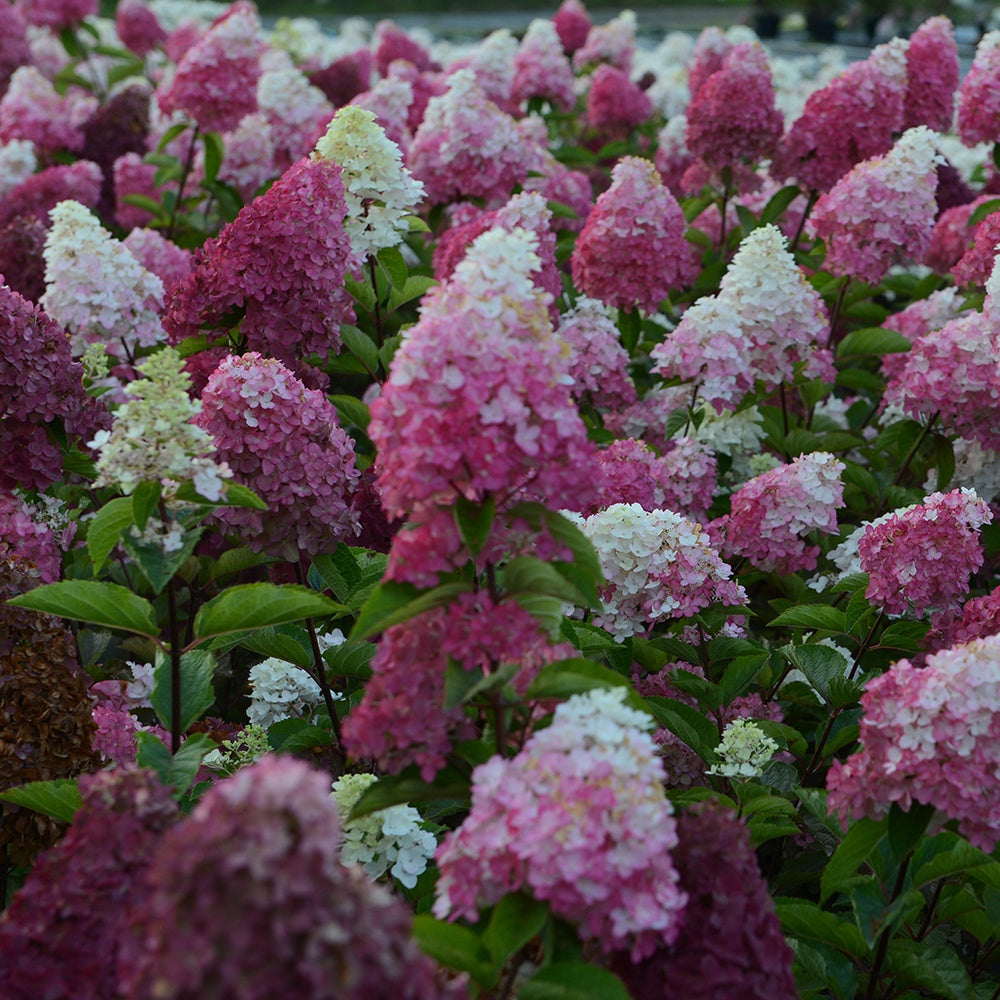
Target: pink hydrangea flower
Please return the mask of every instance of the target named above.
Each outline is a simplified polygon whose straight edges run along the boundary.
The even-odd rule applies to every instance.
[[[623,705],[624,688],[576,695],[557,708],[552,726],[535,732],[515,759],[493,758],[473,771],[472,809],[460,828],[448,835],[436,854],[441,872],[434,911],[439,918],[462,916],[475,921],[479,905],[488,905],[524,886],[537,898],[548,901],[555,915],[577,923],[582,938],[596,940],[604,951],[628,950],[635,961],[676,938],[686,897],[679,889],[670,851],[676,846],[675,820],[662,786],[663,772],[651,736],[652,719]]]
[[[952,274],[958,286],[984,286],[993,270],[997,259],[997,247],[1000,243],[1000,211],[994,211],[988,215],[975,227],[972,244],[952,268]]]
[[[176,285],[191,272],[192,264],[192,253],[169,240],[156,230],[135,228],[125,237],[123,243],[144,268],[160,279],[164,288],[164,294],[168,296]]]
[[[921,260],[929,244],[937,213],[935,197],[937,185],[936,165],[940,158],[935,135],[923,125],[906,132],[885,156],[867,160],[857,165],[817,201],[809,221],[809,230],[827,243],[826,269],[834,274],[859,278],[877,285],[893,264]]]
[[[414,90],[412,84],[403,78],[387,77],[379,80],[371,89],[357,94],[350,103],[368,109],[375,114],[377,123],[385,132],[387,137],[405,152],[413,141],[409,125],[410,111],[414,103]]]
[[[20,11],[29,24],[52,29],[57,32],[65,28],[73,27],[85,18],[98,14],[98,0],[29,0],[18,4]]]
[[[537,98],[547,100],[556,108],[565,111],[572,109],[575,103],[574,78],[572,66],[564,53],[555,24],[551,21],[543,19],[533,19],[513,59],[513,78],[511,88],[511,99],[518,104]]]
[[[1000,31],[990,31],[982,36],[978,44],[972,66],[959,87],[957,103],[957,132],[966,145],[973,146],[982,142],[994,143],[1000,138]]]
[[[632,61],[636,47],[637,20],[634,11],[625,10],[604,25],[592,25],[583,45],[573,53],[573,64],[576,69],[583,69],[592,64],[599,63],[610,65],[627,74],[631,71]]]
[[[933,613],[931,620],[931,629],[925,638],[926,648],[934,652],[998,634],[1000,630],[1000,586],[986,595],[968,600],[959,611],[950,609]]]
[[[687,111],[686,146],[691,153],[715,169],[744,162],[757,162],[768,154],[782,134],[784,119],[775,104],[774,88],[767,54],[760,42],[745,42],[736,46],[727,54],[719,71],[709,77],[693,96]]]
[[[243,208],[234,222],[196,253],[193,272],[178,285],[167,307],[163,322],[174,343],[196,334],[199,328],[219,326],[236,309],[246,310],[240,329],[248,347],[293,365],[316,352],[323,360],[340,345],[339,324],[353,320],[353,308],[343,280],[352,261],[350,241],[343,228],[346,206],[339,168],[331,163],[303,160],[295,164],[268,191]]]
[[[267,124],[277,166],[276,175],[294,162],[312,151],[318,138],[323,135],[335,109],[320,89],[312,85],[304,73],[294,66],[280,63],[276,66],[266,66],[257,83],[257,107]]]
[[[167,115],[179,110],[191,118],[205,131],[227,132],[236,127],[242,117],[257,109],[256,86],[261,73],[260,57],[264,49],[260,23],[255,6],[248,0],[237,0],[185,54],[178,62],[175,76],[167,87],[161,89],[158,95],[160,109]]]
[[[368,48],[362,48],[338,58],[328,65],[310,72],[309,77],[312,84],[322,90],[335,108],[341,107],[371,87],[374,64],[374,56]]]
[[[143,0],[120,0],[116,7],[115,20],[116,31],[121,42],[136,55],[144,56],[159,46],[166,40],[167,34],[152,8]]]
[[[882,324],[884,328],[899,332],[914,345],[926,335],[939,330],[962,312],[963,306],[957,288],[937,289],[925,298],[915,300],[898,313],[892,315]],[[884,375],[890,380],[899,378],[909,359],[909,352],[888,353],[882,357],[881,366]]]
[[[680,114],[671,117],[659,132],[657,139],[657,148],[654,157],[654,163],[665,185],[678,197],[685,193],[681,182],[687,171],[694,163],[694,157],[686,144],[687,115]]]
[[[901,129],[906,91],[905,41],[896,40],[877,47],[866,60],[853,63],[839,76],[809,97],[802,114],[790,125],[772,157],[771,174],[777,179],[795,178],[805,187],[818,192],[827,191],[858,162],[888,153],[895,135]]]
[[[60,540],[52,529],[39,515],[39,511],[20,496],[5,489],[0,489],[0,559],[15,555],[28,560],[37,566],[42,583],[51,583],[61,578],[62,556]]]
[[[566,55],[571,56],[585,44],[592,24],[591,18],[581,0],[563,0],[552,19],[564,51]]]
[[[407,165],[414,177],[423,182],[428,200],[431,204],[444,203],[460,198],[483,198],[487,203],[506,201],[515,186],[526,177],[525,144],[513,119],[486,98],[470,70],[463,69],[449,77],[447,93],[431,99],[408,152]]]
[[[580,291],[613,307],[624,309],[638,308],[647,313],[654,313],[669,292],[685,283],[687,276],[687,244],[684,237],[686,222],[677,200],[663,185],[655,168],[649,161],[636,157],[625,157],[613,167],[611,187],[598,198],[576,243],[571,260],[574,281]]]
[[[960,78],[959,58],[952,22],[946,16],[928,18],[910,37],[906,55],[907,67],[907,85],[902,128],[908,129],[921,125],[942,133],[950,132],[955,112],[955,94]]]
[[[908,610],[919,617],[929,610],[941,610],[957,606],[959,599],[968,592],[970,576],[982,565],[984,556],[978,533],[980,528],[994,519],[990,507],[969,488],[960,488],[947,493],[936,492],[928,496],[923,503],[883,516],[866,528],[858,543],[861,569],[871,575],[865,596],[890,614],[902,614]]]
[[[154,180],[157,169],[153,164],[145,163],[139,153],[125,153],[115,161],[113,167],[113,178],[115,194],[115,219],[122,228],[127,229],[146,225],[152,218],[152,214],[145,209],[128,203],[124,198],[128,195],[141,195],[159,203],[160,195]]]
[[[375,50],[375,66],[379,76],[385,76],[391,63],[397,60],[404,60],[412,64],[417,71],[437,70],[441,67],[435,63],[427,49],[403,29],[390,20],[381,20],[376,24],[373,42]]]
[[[209,379],[202,395],[202,409],[194,422],[212,435],[219,461],[227,462],[236,480],[253,489],[268,505],[267,511],[222,507],[216,515],[228,529],[240,532],[246,545],[297,562],[300,553],[311,555],[331,551],[340,541],[354,537],[356,525],[350,498],[359,478],[352,440],[340,426],[334,408],[319,391],[308,389],[278,361],[254,353],[225,359]]]
[[[734,46],[722,29],[716,26],[708,26],[700,32],[692,50],[688,70],[688,88],[692,100],[707,80],[722,69],[725,58]]]
[[[624,137],[630,131],[649,119],[653,109],[650,97],[619,68],[602,62],[593,73],[587,95],[586,122],[605,137]]]
[[[80,160],[72,164],[48,167],[24,179],[0,199],[0,226],[5,226],[17,218],[32,217],[48,228],[51,210],[61,201],[75,201],[89,208],[96,208],[101,194],[102,176],[99,166],[88,160]]]
[[[81,151],[84,144],[83,126],[98,108],[98,99],[80,88],[73,87],[64,95],[59,94],[51,83],[35,66],[20,66],[14,73],[0,103],[0,141],[7,142],[17,139],[30,140],[40,150],[51,152],[58,150]]]
[[[815,530],[828,534],[837,532],[836,510],[843,506],[843,484],[840,477],[846,466],[829,453],[817,452],[800,456],[790,464],[778,466],[746,482],[732,496],[731,513],[714,521],[711,528],[722,536],[722,554],[746,558],[754,566],[765,571],[787,574],[815,569],[819,547],[807,544],[801,536]]]
[[[846,821],[849,816],[881,819],[895,802],[905,811],[915,802],[931,805],[958,822],[959,831],[984,852],[992,852],[1000,838],[1000,787],[996,780],[1000,757],[1000,636],[993,636],[932,654],[922,669],[905,659],[894,664],[888,672],[870,681],[860,703],[865,711],[860,724],[860,750],[845,762],[835,761],[827,777],[830,809]]]
[[[928,248],[925,253],[923,262],[939,274],[946,275],[951,269],[973,245],[976,231],[980,224],[970,225],[970,218],[982,204],[995,200],[996,195],[984,194],[967,203],[949,208],[942,212],[936,221]]]
[[[0,95],[6,91],[11,77],[17,68],[32,61],[31,51],[28,43],[26,22],[21,12],[9,4],[1,4],[0,9]]]
[[[771,391],[784,381],[793,381],[801,374],[833,381],[832,360],[828,350],[817,345],[827,336],[829,328],[825,306],[786,248],[784,237],[775,225],[767,225],[752,231],[742,242],[722,282],[718,296],[699,299],[684,314],[676,329],[650,353],[656,364],[653,370],[668,378],[678,377],[698,382],[700,396],[718,410],[735,409],[745,395],[761,384]]]

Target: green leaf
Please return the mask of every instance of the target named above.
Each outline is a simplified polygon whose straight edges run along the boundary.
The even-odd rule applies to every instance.
[[[157,147],[157,152],[162,153],[170,143],[188,129],[189,124],[185,122],[176,124],[170,127],[162,136]]]
[[[370,411],[367,405],[357,398],[352,396],[335,394],[330,396],[329,399],[337,410],[341,423],[352,424],[362,430],[366,430],[370,422]]]
[[[852,331],[846,335],[837,347],[836,354],[839,359],[850,356],[871,355],[881,356],[890,353],[901,353],[911,350],[911,341],[897,331],[881,327],[870,327]]]
[[[630,687],[628,680],[619,674],[591,660],[580,658],[572,658],[547,664],[538,674],[525,693],[527,699],[565,699],[577,694],[596,689],[608,689],[618,687]]]
[[[152,605],[126,588],[115,584],[92,581],[74,580],[44,585],[10,600],[12,605],[89,623],[103,627],[128,631],[155,638],[159,633]]]
[[[503,571],[503,585],[508,594],[516,595],[523,593],[535,593],[557,598],[563,602],[575,606],[588,607],[592,604],[582,592],[550,563],[531,556],[519,556],[509,561]]]
[[[110,501],[101,508],[90,522],[87,535],[87,548],[96,574],[100,570],[124,530],[134,523],[133,504],[131,497],[120,497]]]
[[[515,954],[534,937],[539,934],[549,915],[548,905],[524,893],[510,893],[501,899],[494,908],[484,935],[484,941],[495,962],[499,967],[507,959]]]
[[[803,900],[782,898],[776,899],[777,912],[784,932],[793,937],[828,944],[851,956],[862,957],[868,955],[869,949],[856,925],[832,913],[823,911],[817,904]]]
[[[345,677],[356,677],[366,681],[371,675],[370,664],[376,650],[375,644],[366,642],[358,642],[349,640],[326,651],[323,656],[329,668],[328,673],[332,678]]]
[[[782,215],[789,206],[801,193],[800,189],[795,185],[789,185],[782,188],[771,197],[761,214],[760,218],[761,224],[775,223]]]
[[[139,483],[132,495],[133,516],[139,530],[144,532],[149,516],[156,510],[162,491],[162,487],[159,481],[146,481]]]
[[[814,687],[825,700],[829,700],[829,686],[834,678],[843,678],[848,667],[845,657],[836,649],[815,643],[784,646],[780,651],[796,667],[804,673]]]
[[[422,296],[437,283],[435,279],[429,276],[417,274],[408,276],[402,289],[393,288],[389,301],[389,309],[393,311],[406,303]]]
[[[275,657],[283,661],[308,669],[314,667],[314,658],[307,630],[290,625],[285,625],[257,630],[242,638],[241,645],[266,658]]]
[[[843,612],[828,605],[822,604],[808,604],[795,606],[786,610],[771,620],[770,627],[785,627],[815,629],[834,631],[844,631],[845,625],[845,617]]]
[[[472,931],[460,925],[439,920],[427,914],[421,914],[414,918],[412,927],[414,936],[421,950],[443,966],[468,973],[481,986],[489,990],[496,982],[498,975],[487,949],[478,936]]]
[[[214,182],[224,158],[225,151],[221,136],[216,132],[203,132],[201,137],[204,145],[204,168],[205,180],[209,183]]]
[[[718,729],[710,720],[697,709],[682,702],[667,698],[657,697],[646,697],[645,703],[658,722],[681,739],[706,762],[714,762],[716,758],[715,749],[721,741]]]
[[[268,728],[268,740],[275,752],[294,753],[332,744],[332,733],[328,730],[309,723],[303,719],[285,719]]]
[[[971,1000],[974,995],[973,988],[969,975],[960,957],[950,947],[930,947],[924,942],[913,942],[899,938],[890,941],[887,955],[886,970],[897,978],[898,985],[910,986],[922,992],[932,991],[933,995],[951,1000]]]
[[[0,792],[0,800],[41,813],[64,823],[71,823],[82,802],[76,779],[58,779],[32,782]]]
[[[244,485],[233,482],[225,482],[224,487],[224,495],[217,500],[211,500],[198,493],[192,482],[186,482],[179,487],[176,494],[177,499],[184,502],[212,507],[230,506],[260,510],[266,510],[268,506],[258,495]]]
[[[179,730],[184,733],[214,702],[213,678],[215,667],[214,657],[208,651],[195,649],[182,654],[180,664],[180,689],[181,697]],[[172,682],[170,657],[158,651],[154,677],[154,687],[150,698],[153,709],[166,729],[171,730],[172,712],[171,702]]]
[[[720,680],[720,684],[727,705],[744,693],[763,668],[770,656],[766,651],[736,657],[729,661]]]
[[[962,837],[952,833],[942,833],[934,841],[942,841],[948,845],[946,849],[939,852],[916,868],[913,878],[914,887],[919,888],[936,880],[949,877],[987,865],[996,864],[987,854],[972,845]]]
[[[367,639],[394,625],[408,620],[428,610],[449,603],[459,595],[471,589],[469,584],[463,581],[450,582],[431,589],[423,591],[410,584],[385,581],[375,588],[361,609],[349,638],[356,641]]]
[[[583,962],[556,962],[542,967],[521,989],[518,1000],[630,1000],[630,995],[621,980],[608,970]]]
[[[901,862],[923,835],[935,812],[934,806],[913,802],[907,811],[902,810],[895,801],[890,808],[888,823],[889,842],[897,862]]]
[[[292,622],[308,618],[320,618],[343,613],[346,609],[341,605],[306,587],[295,585],[276,585],[268,583],[254,583],[231,587],[201,607],[194,620],[194,634],[198,639]]]
[[[323,584],[328,587],[338,600],[345,603],[349,601],[362,579],[362,571],[357,559],[347,545],[340,542],[332,554],[320,554],[312,559],[312,568],[319,576]],[[317,585],[317,589],[322,589]]]
[[[141,541],[127,531],[122,536],[121,543],[126,553],[140,569],[150,584],[155,594],[159,595],[170,580],[191,555],[205,529],[205,525],[183,530],[181,547],[167,553],[160,541]]]
[[[377,261],[394,288],[402,289],[405,285],[408,275],[408,269],[402,254],[398,247],[383,247],[377,254]]]
[[[138,746],[137,761],[139,765],[156,771],[164,785],[174,789],[174,797],[180,799],[190,787],[205,755],[217,746],[206,733],[195,733],[184,740],[176,754],[172,755],[163,741],[150,732],[138,731],[136,737]]]
[[[825,902],[833,892],[843,891],[846,885],[856,874],[858,869],[887,834],[887,822],[862,819],[853,825],[828,862],[821,878],[821,903]]]
[[[461,537],[471,555],[475,556],[479,554],[486,542],[492,529],[496,511],[496,503],[493,495],[488,495],[482,503],[476,503],[460,496],[453,508],[454,518]]]
[[[377,782],[368,787],[354,806],[349,819],[354,820],[373,812],[396,805],[447,799],[470,801],[470,779],[449,766],[439,772],[431,783],[423,781],[416,767],[412,766],[397,774],[381,776]]]
[[[369,336],[356,327],[344,324],[340,327],[341,337],[344,344],[351,354],[358,358],[369,372],[374,376],[377,372],[379,367],[378,349]]]

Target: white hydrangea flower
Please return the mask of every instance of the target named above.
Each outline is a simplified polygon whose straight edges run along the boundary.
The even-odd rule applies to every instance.
[[[473,71],[480,86],[488,97],[495,102],[502,102],[510,99],[514,73],[514,60],[520,45],[509,29],[502,28],[492,32],[474,49],[468,60],[468,67]]]
[[[407,229],[406,218],[423,196],[423,183],[414,179],[403,163],[399,147],[389,139],[371,111],[356,105],[347,105],[338,110],[325,134],[316,145],[314,157],[340,165],[348,211],[344,224],[356,256],[360,261],[384,248],[397,245]]]
[[[251,700],[247,713],[249,722],[265,729],[280,721],[305,715],[322,700],[322,692],[316,681],[302,668],[276,657],[271,657],[257,664],[250,669]]]
[[[150,707],[150,698],[154,688],[154,665],[148,662],[142,663],[131,661],[126,661],[126,665],[131,669],[132,680],[126,684],[126,695],[134,703],[134,707]]]
[[[349,819],[351,812],[365,790],[378,780],[374,774],[347,774],[334,782],[332,795],[339,809],[343,839],[340,855],[341,862],[346,866],[361,865],[370,878],[376,879],[388,870],[404,887],[413,888],[437,848],[436,837],[422,826],[422,819],[417,809],[405,804],[398,804],[355,819]]]
[[[272,59],[272,65],[266,65],[257,85],[257,101],[259,110],[267,119],[274,145],[288,154],[291,159],[298,159],[310,152],[308,145],[315,133],[316,127],[333,112],[333,107],[322,90],[312,85],[304,73],[290,64],[281,65],[280,61]]]
[[[182,360],[174,348],[163,348],[137,367],[146,377],[128,385],[129,400],[117,409],[111,431],[99,431],[89,446],[99,451],[96,466],[98,474],[94,487],[115,484],[128,495],[143,481],[160,481],[169,496],[172,486],[191,480],[200,495],[217,502],[224,493],[224,480],[232,475],[227,463],[217,463],[211,456],[215,449],[211,434],[190,421],[201,409],[200,401],[192,401],[189,395],[190,377],[182,369]]]
[[[162,340],[164,335],[159,313],[162,308],[164,291],[161,280],[142,266],[129,249],[104,229],[97,218],[83,205],[74,201],[62,201],[50,212],[51,224],[44,245],[46,291],[40,299],[40,306],[73,335],[74,354],[81,355],[89,343],[103,342],[111,353],[131,362],[136,346],[151,346]]]
[[[734,778],[749,778],[759,776],[778,748],[778,744],[765,733],[757,724],[746,718],[741,717],[728,724],[723,731],[721,743],[716,747],[716,753],[722,758],[722,762],[711,767],[709,773]]]
[[[751,469],[751,456],[760,454],[765,435],[762,417],[756,405],[740,411],[724,411],[718,414],[713,407],[702,402],[695,408],[701,419],[697,427],[692,424],[685,433],[683,428],[678,430],[678,436],[685,435],[708,446],[717,454],[723,454],[732,458],[732,464],[725,477],[727,484],[736,485],[756,475]]]
[[[16,139],[4,144],[0,144],[0,198],[34,173],[37,166],[37,159],[34,145],[30,140],[22,139]]]
[[[204,757],[202,763],[211,770],[223,775],[231,775],[241,768],[256,762],[271,750],[267,735],[263,727],[251,723]]]

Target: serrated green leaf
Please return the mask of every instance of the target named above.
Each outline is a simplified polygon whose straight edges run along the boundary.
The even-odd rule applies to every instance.
[[[150,637],[157,637],[159,633],[152,605],[128,589],[119,585],[94,581],[72,580],[44,585],[10,600],[10,604],[108,628],[133,632]]]
[[[842,611],[824,604],[809,604],[795,606],[786,610],[771,620],[770,627],[782,627],[816,629],[842,632],[845,628],[845,616]]]
[[[735,657],[726,664],[725,669],[720,679],[720,685],[723,691],[725,701],[727,705],[746,691],[768,661],[769,656],[768,652],[754,652],[744,655]]]
[[[373,376],[377,373],[379,365],[378,352],[376,345],[369,336],[356,327],[348,325],[342,325],[340,329],[341,337],[345,347],[357,358]]]
[[[887,821],[876,822],[869,819],[862,819],[852,826],[829,860],[822,874],[820,901],[825,902],[832,893],[843,891],[848,882],[856,875],[858,869],[887,834]]]
[[[209,131],[202,133],[201,137],[204,147],[204,168],[205,180],[209,183],[214,182],[224,158],[225,152],[221,136],[217,133]]]
[[[536,900],[525,893],[510,893],[501,899],[494,908],[486,928],[483,939],[496,965],[500,966],[518,951],[541,931],[549,915],[548,905],[544,902]]]
[[[563,699],[595,689],[606,689],[620,687],[630,687],[628,680],[619,674],[591,660],[580,658],[573,658],[553,662],[543,667],[526,691],[525,697],[529,699],[547,699],[554,698]]]
[[[784,932],[790,936],[829,945],[851,956],[865,957],[870,951],[856,925],[822,909],[814,903],[804,900],[780,898],[776,899],[777,912]]]
[[[343,677],[359,678],[366,681],[371,675],[370,664],[376,650],[375,644],[367,642],[358,642],[349,640],[324,652],[323,657],[327,664],[329,675],[334,678]]]
[[[32,782],[0,792],[0,800],[46,815],[60,822],[71,823],[82,802],[76,779],[67,778]]]
[[[523,985],[519,994],[519,1000],[630,1000],[630,995],[621,980],[608,970],[583,962],[555,962],[542,968]]]
[[[215,660],[212,654],[206,650],[195,649],[182,654],[180,662],[180,718],[178,730],[183,733],[208,710],[214,701],[213,681],[215,666]],[[151,705],[165,728],[172,731],[172,705],[171,701],[172,683],[171,657],[158,652],[154,676],[154,685],[150,700]]]
[[[947,843],[948,847],[916,868],[913,877],[914,888],[919,888],[941,878],[945,878],[984,866],[997,864],[985,853],[972,845],[964,838],[952,833],[942,833],[936,839]]]
[[[156,509],[162,492],[162,485],[157,481],[146,481],[138,484],[132,495],[133,516],[139,531],[144,531],[149,517]]]
[[[170,580],[191,555],[205,529],[205,525],[192,528],[187,528],[182,531],[182,542],[180,548],[167,552],[159,541],[144,541],[134,537],[127,531],[121,536],[121,543],[126,553],[147,579],[155,594],[159,595]]]
[[[87,541],[88,553],[92,561],[95,574],[99,571],[122,534],[134,521],[132,501],[130,497],[120,497],[107,502],[95,515],[88,526]]]
[[[760,220],[764,225],[777,222],[792,202],[801,194],[801,190],[795,185],[789,185],[782,188],[771,197],[761,213]]]
[[[186,482],[179,487],[176,494],[177,499],[188,503],[214,507],[230,506],[260,510],[267,510],[268,504],[250,489],[242,484],[227,481],[224,485],[223,495],[218,500],[211,500],[199,494],[192,482]]]
[[[901,353],[909,351],[911,347],[911,341],[897,331],[881,327],[870,327],[852,331],[846,335],[837,348],[836,354],[838,358],[868,355],[880,356],[890,353]]]
[[[378,263],[385,273],[392,287],[402,289],[405,285],[408,275],[408,269],[402,254],[397,246],[381,248],[377,255]]]
[[[589,603],[585,595],[550,563],[531,556],[519,556],[509,561],[503,569],[503,584],[507,593],[513,596],[524,593],[535,593],[557,598],[568,605],[588,607]]]
[[[805,643],[782,647],[781,652],[792,664],[804,673],[813,686],[825,700],[829,700],[829,684],[835,677],[843,677],[848,667],[846,659],[839,651],[828,646],[815,643]]]
[[[297,753],[319,747],[332,745],[333,738],[330,731],[300,719],[289,719],[273,724],[268,731],[268,740],[275,752],[288,753]],[[300,724],[295,726],[286,725],[293,722]]]
[[[295,585],[276,585],[268,583],[254,583],[231,587],[201,607],[194,620],[194,635],[199,639],[303,620],[307,618],[320,618],[345,613],[345,607],[306,587]]]
[[[911,986],[921,991],[932,991],[934,996],[942,997],[946,1000],[972,1000],[974,993],[969,975],[961,959],[950,947],[930,947],[924,942],[914,942],[899,938],[889,942],[885,969],[897,979],[898,984]]]
[[[414,937],[423,952],[445,967],[466,972],[481,986],[488,989],[495,985],[498,975],[487,948],[474,932],[460,925],[439,920],[427,914],[420,914],[414,918],[412,928]]]
[[[336,394],[329,397],[337,412],[342,424],[352,424],[365,431],[370,423],[370,409],[365,403],[353,396]]]
[[[438,283],[433,277],[417,274],[408,276],[402,289],[394,288],[390,296],[389,303],[390,310],[394,311],[402,305],[422,296],[432,287]]]
[[[913,802],[905,812],[895,801],[890,808],[888,819],[888,829],[889,841],[895,858],[899,862],[912,850],[926,830],[936,810],[934,806]]]
[[[865,595],[865,590],[859,589],[853,593],[845,610],[845,631],[854,638],[865,638],[875,611]]]
[[[140,731],[135,734],[138,746],[137,763],[141,766],[150,768],[157,772],[163,784],[174,789],[174,797],[180,799],[190,787],[205,755],[217,746],[206,733],[194,733],[184,740],[176,754],[172,755],[162,740],[150,732]]]
[[[306,669],[311,669],[315,665],[308,632],[304,629],[289,625],[283,625],[258,630],[242,638],[241,645],[266,658],[274,657]]]
[[[476,557],[486,543],[494,523],[496,510],[496,503],[493,495],[488,495],[482,503],[476,503],[460,496],[453,508],[454,519],[462,539],[471,555]]]
[[[469,801],[471,793],[471,780],[451,766],[439,771],[432,782],[425,782],[420,776],[416,767],[412,766],[395,775],[385,775],[366,789],[353,808],[349,819],[353,820],[393,805],[448,799]]]
[[[408,620],[424,612],[448,603],[472,588],[464,581],[450,582],[428,590],[421,590],[409,584],[385,581],[375,588],[361,609],[350,635],[351,639],[357,641],[368,639],[394,625]]]
[[[716,760],[715,749],[721,741],[718,729],[708,718],[695,708],[677,700],[659,697],[648,697],[643,700],[658,723],[680,738],[708,764]]]
[[[351,598],[362,579],[362,572],[357,560],[348,546],[340,542],[333,553],[319,555],[313,558],[312,566],[322,581],[331,591],[338,600],[345,603]]]

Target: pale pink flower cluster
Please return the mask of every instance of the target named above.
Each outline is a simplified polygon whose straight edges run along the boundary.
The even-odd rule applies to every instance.
[[[248,0],[238,0],[186,53],[178,62],[173,80],[158,95],[160,110],[167,115],[179,110],[191,117],[203,131],[228,132],[236,127],[243,116],[257,110],[256,87],[261,74],[260,57],[265,47],[261,34],[261,26],[255,6]]]
[[[271,66],[265,59],[263,72],[257,84],[256,101],[259,113],[263,115],[268,125],[268,134],[278,162],[283,169],[310,152],[318,136],[330,121],[335,109],[320,89],[312,85],[304,73],[290,64]]]
[[[862,162],[839,180],[816,204],[809,221],[809,230],[827,244],[825,267],[833,274],[859,278],[878,285],[892,265],[921,260],[929,245],[936,218],[937,163],[941,161],[936,135],[923,125],[907,130],[887,155]]]
[[[984,557],[978,529],[994,520],[987,503],[966,487],[946,493],[934,492],[920,504],[893,513],[868,526],[858,542],[861,569],[871,575],[866,595],[870,601],[891,614],[901,614],[907,611],[919,616],[930,610],[954,608],[969,590],[970,576],[982,565]]]
[[[407,163],[412,174],[424,184],[428,200],[434,205],[462,198],[482,198],[489,202],[506,201],[515,186],[526,177],[525,145],[514,120],[486,97],[470,69],[463,69],[451,75],[446,94],[431,99],[408,152]]]
[[[551,20],[534,19],[525,34],[513,61],[514,74],[511,89],[511,99],[518,104],[537,98],[546,100],[559,110],[568,111],[575,105],[574,78],[572,66],[564,53],[555,25]]]
[[[748,481],[732,496],[731,513],[713,522],[712,529],[723,537],[722,552],[727,555],[743,557],[759,569],[787,574],[815,568],[819,547],[807,544],[801,536],[815,530],[829,534],[837,531],[836,510],[843,506],[843,484],[840,477],[846,466],[829,453],[816,452],[799,456],[790,464],[778,466]]]
[[[925,20],[909,39],[906,56],[907,66],[907,86],[902,127],[906,130],[922,124],[937,132],[950,132],[955,114],[955,94],[960,78],[960,65],[953,24],[946,16],[936,16]]]
[[[951,287],[936,290],[925,298],[915,300],[902,310],[892,315],[882,324],[884,328],[896,331],[915,344],[928,334],[939,330],[962,311],[963,304],[956,288]],[[886,353],[882,358],[881,366],[886,378],[896,378],[905,367],[909,356],[908,352]]]
[[[981,142],[993,143],[1000,139],[1000,31],[994,30],[983,35],[978,44],[972,66],[962,82],[958,92],[957,109],[957,131],[965,144],[971,146]]]
[[[705,28],[700,32],[691,52],[688,70],[688,88],[693,99],[707,80],[722,68],[725,58],[734,46],[722,29],[713,25]]]
[[[509,29],[502,28],[489,33],[468,56],[453,63],[448,67],[449,73],[465,68],[471,69],[485,96],[505,112],[513,114],[517,107],[510,97],[514,74],[514,60],[519,47],[518,42]]]
[[[724,562],[701,526],[670,510],[645,510],[637,503],[625,504],[619,503],[578,522],[594,546],[607,582],[602,591],[603,609],[594,615],[593,622],[620,638],[644,632],[649,625],[660,621],[691,616],[715,603],[735,607],[745,603],[748,597],[742,586],[732,579],[732,568]]]
[[[597,941],[604,951],[628,950],[636,962],[676,938],[687,898],[680,889],[670,853],[677,843],[675,819],[663,788],[663,770],[650,734],[653,719],[624,705],[624,688],[578,694],[557,707],[551,727],[534,732],[515,759],[496,756],[473,772],[472,809],[460,828],[448,835],[436,854],[441,872],[434,911],[438,917],[477,919],[477,907],[493,904],[510,892],[526,886],[534,897],[548,902],[556,916],[577,923],[581,938]]]
[[[916,802],[933,806],[957,822],[959,830],[976,846],[991,853],[1000,839],[1000,636],[996,635],[932,654],[922,669],[904,658],[886,673],[870,681],[861,702],[864,712],[860,725],[860,750],[845,762],[835,761],[827,777],[830,809],[846,821],[849,816],[880,819],[894,803],[906,811]]]
[[[624,157],[613,167],[611,186],[598,198],[576,243],[572,257],[572,271],[575,284],[584,294],[620,309],[637,309],[653,314],[671,290],[687,283],[689,259],[685,237],[686,223],[680,207],[673,195],[664,187],[655,168],[649,161],[636,157]]]
[[[36,508],[15,492],[0,489],[0,559],[15,555],[31,561],[38,569],[42,583],[52,583],[60,578],[62,565],[61,540],[64,546],[70,539],[58,537]]]
[[[0,103],[0,141],[7,142],[17,139],[30,141],[40,150],[50,152],[57,150],[81,151],[84,143],[83,126],[98,109],[98,100],[78,87],[73,87],[64,95],[59,94],[52,83],[33,65],[16,68]]]
[[[630,72],[636,45],[637,22],[635,13],[630,10],[625,10],[606,24],[591,26],[584,44],[573,53],[573,64],[575,68],[582,69],[593,63],[602,63],[609,64],[626,73]]]
[[[651,352],[656,371],[666,378],[680,378],[698,383],[700,396],[718,410],[735,409],[744,396],[761,384],[771,391],[784,382],[794,382],[797,377],[833,379],[832,359],[827,349],[816,346],[830,331],[825,306],[787,249],[785,238],[775,225],[767,225],[752,231],[742,242],[721,284],[718,296],[701,298],[688,308],[676,329]]]

